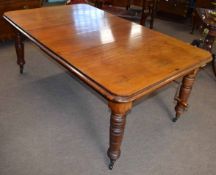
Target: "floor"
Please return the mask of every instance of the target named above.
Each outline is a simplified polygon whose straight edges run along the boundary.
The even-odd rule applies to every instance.
[[[122,147],[122,155],[111,172],[107,167],[108,161],[106,154],[108,143],[109,117],[110,113],[105,100],[55,63],[39,49],[27,41],[26,45],[26,63],[24,74],[20,76],[16,62],[15,50],[12,41],[0,45],[0,143],[0,175],[82,175],[182,175],[216,175],[216,119],[215,115],[216,89],[216,80],[209,65],[202,69],[197,78],[190,100],[190,106],[177,123],[172,123],[171,119],[174,115],[174,105],[173,98],[178,84],[174,83],[148,96],[136,103],[128,117],[124,140]],[[198,34],[193,35],[189,34],[191,26],[188,22],[175,22],[157,18],[155,22],[155,29],[190,43]]]

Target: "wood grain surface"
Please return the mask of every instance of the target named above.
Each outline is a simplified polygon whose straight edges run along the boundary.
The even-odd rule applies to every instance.
[[[3,17],[15,27],[63,65],[79,76],[84,81],[111,101],[124,102],[132,101],[166,84],[179,77],[183,76],[205,64],[211,61],[211,57],[210,53],[168,36],[112,15],[89,5],[81,4],[75,5],[52,7],[20,11],[6,12]]]

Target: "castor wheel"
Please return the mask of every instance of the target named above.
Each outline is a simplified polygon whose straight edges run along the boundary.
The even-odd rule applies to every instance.
[[[174,122],[176,122],[178,119],[178,117],[176,117],[171,120]]]
[[[114,160],[111,160],[109,165],[109,169],[112,170],[115,162]]]

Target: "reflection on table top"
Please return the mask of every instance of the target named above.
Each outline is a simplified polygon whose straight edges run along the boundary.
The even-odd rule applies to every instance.
[[[50,50],[59,57],[65,60],[81,74],[114,96],[119,96],[123,98],[133,99],[141,94],[143,95],[158,86],[165,84],[182,75],[210,61],[210,54],[207,52],[178,40],[136,24],[114,16],[101,10],[95,8],[89,5],[82,5],[78,5],[51,7],[20,11],[9,12],[5,14],[5,18],[21,31],[25,32],[39,43]]]

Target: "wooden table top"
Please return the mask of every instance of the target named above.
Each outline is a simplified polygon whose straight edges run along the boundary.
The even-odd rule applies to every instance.
[[[50,7],[10,12],[4,13],[4,18],[51,56],[104,96],[110,100],[121,102],[132,101],[164,85],[181,76],[185,75],[194,69],[198,68],[211,60],[211,56],[209,52],[194,47],[176,39],[120,18],[114,16],[89,5],[80,4],[76,5]]]

